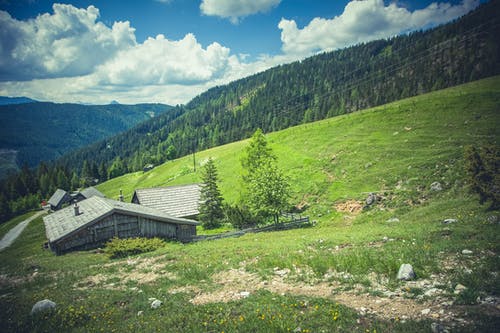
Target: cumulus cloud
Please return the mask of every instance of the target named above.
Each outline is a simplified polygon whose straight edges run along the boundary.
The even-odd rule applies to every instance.
[[[266,12],[275,7],[282,1],[280,0],[241,0],[237,1],[233,0],[202,0],[200,7],[202,13],[209,16],[218,16],[224,18],[229,18],[233,24],[237,24],[240,18],[261,12],[261,13]]]
[[[197,41],[193,34],[187,34],[183,39],[176,41],[170,41],[160,34],[155,38],[149,38],[143,43],[118,53],[116,57],[99,67],[97,72],[101,79],[102,83],[108,84],[121,85],[176,84],[180,83],[188,85],[215,79],[223,75],[228,68],[230,54],[230,50],[217,43],[212,43],[205,50]]]
[[[342,14],[331,19],[319,18],[314,18],[308,25],[300,30],[294,20],[282,19],[278,26],[281,31],[282,48],[285,53],[307,55],[315,52],[336,49],[350,45],[375,39],[390,37],[401,33],[444,23],[467,13],[479,4],[479,0],[463,0],[461,4],[453,5],[446,3],[433,3],[425,8],[411,12],[394,2],[385,7],[383,0],[365,0],[361,1],[352,1],[347,4]]]
[[[97,65],[115,56],[118,51],[129,48],[136,44],[134,29],[130,27],[129,22],[115,22],[111,28],[98,21],[99,10],[93,6],[81,10],[70,5],[53,4],[53,14],[44,14],[26,21],[20,21],[13,18],[5,11],[0,11],[0,80],[27,80],[35,78],[45,78],[66,77],[89,74],[94,70]]]

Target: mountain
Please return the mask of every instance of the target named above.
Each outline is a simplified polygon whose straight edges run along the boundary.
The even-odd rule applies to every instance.
[[[198,96],[184,106],[177,107],[172,111],[106,141],[100,142],[62,157],[61,163],[79,171],[84,160],[104,163],[108,169],[118,158],[123,165],[122,172],[140,170],[145,163],[159,163],[200,150],[243,139],[249,136],[259,127],[268,132],[343,114],[471,81],[500,73],[500,50],[498,39],[500,32],[500,1],[491,1],[465,16],[450,23],[427,31],[419,31],[393,38],[365,43],[337,51],[317,55],[301,61],[279,66],[223,86],[213,88]],[[103,150],[109,143],[112,148]]]
[[[0,106],[0,151],[9,152],[11,162],[12,152],[16,152],[16,159],[18,167],[24,165],[35,166],[42,160],[46,161],[53,160],[70,151],[127,130],[138,123],[159,115],[171,109],[169,105],[155,104],[121,105],[97,105],[91,106],[76,104],[60,104],[41,102],[14,104]]]
[[[25,97],[10,97],[0,96],[0,105],[22,104],[27,103],[34,103],[38,101]]]

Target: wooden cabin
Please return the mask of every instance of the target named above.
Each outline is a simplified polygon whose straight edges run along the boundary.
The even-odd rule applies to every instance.
[[[198,222],[191,220],[172,216],[155,209],[131,203],[126,203],[96,196],[62,209],[43,218],[49,246],[51,250],[58,254],[76,250],[85,250],[100,247],[113,237],[123,238],[138,237],[158,237],[168,239],[174,239],[182,241],[190,241],[196,234],[196,228]]]
[[[131,202],[159,210],[165,213],[176,217],[196,219],[199,213],[200,198],[201,192],[201,188],[200,184],[192,184],[186,185],[164,187],[137,189],[134,193]]]
[[[106,196],[99,191],[95,188],[93,187],[89,187],[84,189],[77,192],[71,194],[73,204],[76,200],[78,202],[92,197],[94,196],[98,196],[103,198]]]
[[[54,211],[61,209],[65,204],[69,204],[71,201],[71,195],[67,192],[66,191],[61,189],[57,189],[48,201],[49,206],[50,204],[50,209]]]

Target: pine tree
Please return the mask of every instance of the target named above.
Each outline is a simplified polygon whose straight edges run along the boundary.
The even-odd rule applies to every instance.
[[[217,184],[218,180],[216,167],[213,160],[210,157],[203,170],[202,176],[203,184],[201,191],[201,201],[199,218],[205,229],[213,229],[220,226],[220,220],[224,217],[222,206],[223,199]]]

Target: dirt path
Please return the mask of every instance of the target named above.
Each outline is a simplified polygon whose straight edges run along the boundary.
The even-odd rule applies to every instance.
[[[42,215],[46,213],[45,211],[40,211],[35,214],[27,219],[21,222],[13,228],[6,234],[4,236],[0,241],[0,251],[1,251],[10,246],[15,240],[22,232],[27,225],[32,221]]]

